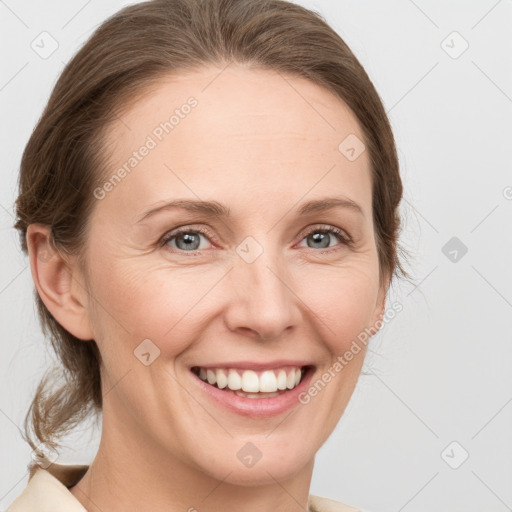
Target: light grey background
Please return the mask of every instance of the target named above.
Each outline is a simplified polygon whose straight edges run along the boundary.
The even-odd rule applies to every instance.
[[[353,397],[337,429],[317,455],[311,492],[374,511],[512,511],[512,196],[511,148],[512,81],[512,1],[317,0],[297,2],[319,11],[350,46],[365,67],[382,98],[392,122],[398,146],[405,191],[402,213],[405,223],[402,242],[412,254],[409,269],[417,283],[397,285],[390,291],[389,304],[398,299],[404,310],[375,337]],[[0,0],[0,22],[2,69],[0,77],[1,132],[0,243],[1,251],[0,312],[2,316],[0,428],[0,510],[4,510],[25,487],[30,451],[18,431],[40,376],[51,361],[36,319],[28,261],[20,251],[16,232],[12,227],[17,174],[22,151],[63,66],[101,21],[129,2],[119,1],[30,1]],[[82,431],[69,438],[69,449],[59,461],[71,463],[89,463],[95,455],[98,437]],[[46,31],[59,45],[54,53],[43,59],[30,45],[51,50],[52,40],[41,32]],[[443,248],[454,236],[456,245]],[[461,243],[468,249],[462,256]]]

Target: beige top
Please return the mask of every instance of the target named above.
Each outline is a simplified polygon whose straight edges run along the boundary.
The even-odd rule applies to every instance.
[[[29,467],[30,471],[28,484],[20,495],[13,501],[6,512],[88,512],[69,490],[79,481],[88,469],[88,465],[66,465],[53,463],[45,469],[37,465]],[[364,512],[363,510],[346,505],[342,503],[314,495],[309,495],[308,505],[310,512]]]

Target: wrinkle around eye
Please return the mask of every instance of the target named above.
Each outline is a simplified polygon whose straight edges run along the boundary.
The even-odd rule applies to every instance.
[[[170,212],[166,215],[162,214],[136,226],[133,241],[146,250],[157,247],[159,241],[168,233],[182,229],[186,231],[206,231],[205,237],[209,239],[210,245],[219,248],[231,246],[236,247],[236,238],[239,242],[247,236],[236,236],[236,227],[228,225],[223,220],[206,218],[202,215],[186,212],[178,214]],[[304,237],[300,233],[307,234],[310,226],[320,225],[331,226],[339,229],[347,235],[355,248],[361,245],[367,238],[365,226],[356,217],[332,214],[326,215],[318,215],[312,214],[291,222],[282,232],[282,245],[295,245],[301,243]],[[309,248],[313,251],[322,249]]]

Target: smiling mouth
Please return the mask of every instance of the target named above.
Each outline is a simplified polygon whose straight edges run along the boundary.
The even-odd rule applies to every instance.
[[[214,387],[226,392],[230,392],[242,397],[251,398],[270,398],[282,395],[298,386],[308,372],[312,371],[314,367],[311,364],[299,367],[291,366],[261,371],[247,370],[232,368],[204,368],[197,366],[192,367],[191,371],[203,381]]]

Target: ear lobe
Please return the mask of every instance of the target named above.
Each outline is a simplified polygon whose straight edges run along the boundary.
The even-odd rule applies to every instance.
[[[27,229],[26,239],[28,250],[32,277],[38,293],[47,308],[58,323],[77,338],[85,340],[93,339],[89,318],[87,295],[80,282],[80,286],[73,286],[73,280],[81,278],[80,273],[75,261],[71,261],[70,257],[64,257],[53,242],[49,226],[38,224],[30,224]],[[82,294],[79,290],[83,290]]]

